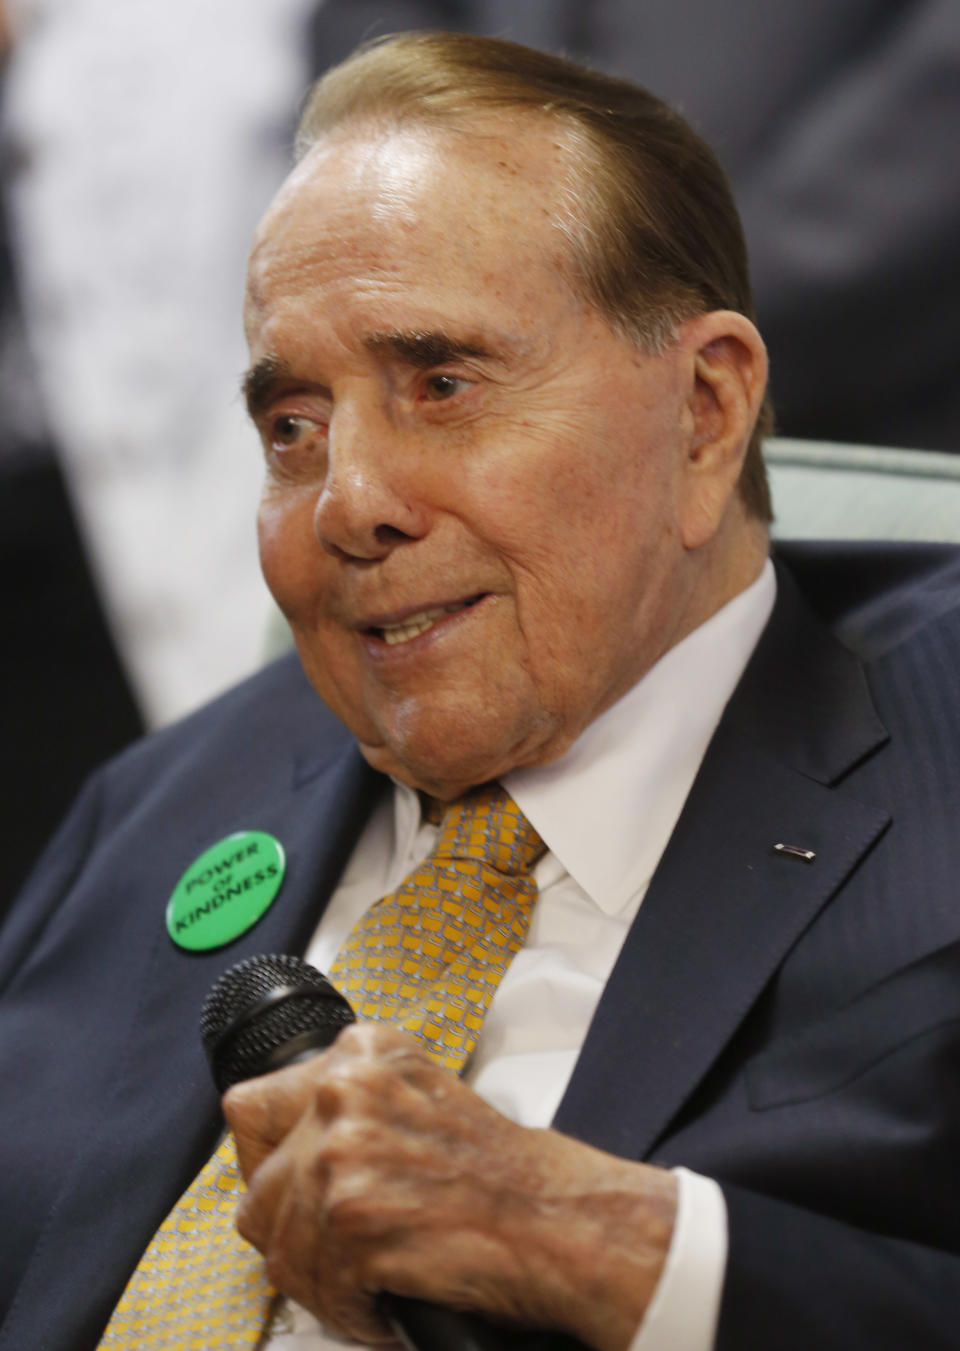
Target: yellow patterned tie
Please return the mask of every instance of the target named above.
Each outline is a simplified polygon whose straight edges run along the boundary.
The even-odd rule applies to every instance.
[[[537,890],[529,870],[546,847],[503,789],[493,784],[476,790],[447,807],[431,854],[399,887],[368,910],[351,932],[331,968],[330,976],[361,1018],[393,1022],[418,1037],[430,1055],[458,1073],[474,1049],[487,1008],[515,953],[524,945]],[[99,1346],[114,1351],[214,1351],[255,1346],[261,1341],[275,1293],[267,1282],[260,1254],[237,1235],[233,1222],[241,1182],[232,1136],[227,1136],[155,1234],[121,1297]]]
[[[432,853],[399,887],[367,911],[350,934],[330,970],[330,978],[351,1004],[358,1018],[392,1022],[418,1037],[431,1057],[459,1073],[475,1047],[488,1006],[515,953],[524,945],[537,889],[529,870],[546,847],[504,789],[489,784],[448,805]]]
[[[256,1346],[260,1341],[275,1292],[266,1279],[262,1256],[238,1235],[233,1220],[242,1185],[233,1137],[227,1136],[160,1226],[131,1277],[99,1345],[117,1351],[215,1351]]]

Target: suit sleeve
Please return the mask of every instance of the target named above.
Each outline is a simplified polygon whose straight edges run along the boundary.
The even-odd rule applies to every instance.
[[[736,1187],[724,1187],[729,1229],[729,1259],[715,1351],[742,1351],[759,1345],[770,1351],[874,1351],[884,1348],[921,1348],[925,1351],[955,1351],[960,1310],[960,1256],[909,1242],[879,1236]]]

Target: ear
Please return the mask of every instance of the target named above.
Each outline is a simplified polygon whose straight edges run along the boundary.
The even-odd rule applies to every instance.
[[[687,385],[688,433],[680,510],[681,535],[686,549],[696,549],[709,542],[717,532],[736,489],[746,451],[766,389],[768,366],[765,344],[755,326],[744,315],[731,311],[712,311],[683,323],[678,334]]]

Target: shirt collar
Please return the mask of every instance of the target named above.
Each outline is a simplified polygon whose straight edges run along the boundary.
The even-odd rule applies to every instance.
[[[599,907],[609,914],[618,914],[649,882],[669,839],[718,722],[769,617],[777,593],[774,570],[769,558],[757,580],[661,657],[629,692],[591,723],[558,762],[505,775],[503,783],[557,860]]]

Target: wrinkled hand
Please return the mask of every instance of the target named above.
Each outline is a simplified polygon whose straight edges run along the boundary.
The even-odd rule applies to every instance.
[[[314,1313],[331,1331],[372,1343],[392,1341],[392,1333],[376,1309],[377,1292],[389,1291],[515,1323],[569,1332],[603,1351],[623,1351],[636,1330],[660,1274],[675,1215],[675,1182],[669,1173],[609,1156],[551,1130],[530,1130],[506,1120],[448,1071],[431,1061],[412,1038],[388,1026],[360,1022],[344,1030],[330,1049],[307,1062],[234,1086],[223,1101],[249,1191],[238,1208],[237,1227],[264,1255],[270,1282]]]

